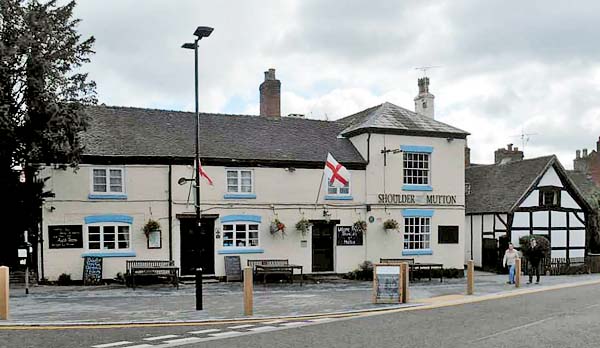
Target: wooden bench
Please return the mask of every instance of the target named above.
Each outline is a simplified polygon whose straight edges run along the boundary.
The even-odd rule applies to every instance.
[[[380,263],[387,263],[391,264],[402,263],[414,264],[415,263],[414,258],[380,258]]]
[[[399,263],[408,263],[409,267],[409,276],[410,280],[414,280],[415,274],[420,281],[421,277],[422,271],[427,270],[429,277],[429,281],[433,280],[432,279],[432,274],[433,270],[439,270],[440,274],[439,278],[442,283],[443,281],[443,264],[429,263],[415,263],[414,258],[380,258],[380,263],[396,264]]]
[[[175,266],[174,260],[169,261],[157,260],[128,260],[126,263],[126,278],[128,278],[133,289],[135,290],[135,281],[136,277],[144,276],[165,277],[171,280],[171,283],[179,289],[179,268]]]
[[[262,274],[263,279],[263,283],[266,283],[266,279],[267,275],[274,274],[282,275],[289,278],[293,283],[293,268],[288,267],[290,262],[286,259],[264,259],[260,260],[247,260],[248,267],[252,267],[254,277],[255,278]],[[259,266],[271,266],[264,268]]]

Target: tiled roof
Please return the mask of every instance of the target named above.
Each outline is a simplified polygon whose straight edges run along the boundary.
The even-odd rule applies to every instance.
[[[594,181],[592,180],[591,176],[581,172],[573,171],[568,171],[568,176],[579,189],[582,194],[590,204],[593,204],[592,199],[592,195],[600,193],[600,187],[596,185]]]
[[[251,160],[274,161],[294,161],[308,163],[324,163],[328,152],[332,153],[339,162],[347,166],[364,167],[367,163],[348,139],[338,137],[344,125],[334,122],[286,117],[278,118],[270,118],[257,116],[213,114],[202,113],[200,117],[200,151],[202,159]],[[82,138],[85,146],[84,158],[113,157],[161,157],[194,158],[195,113],[124,107],[95,106],[89,108],[89,126]]]
[[[483,165],[466,168],[465,175],[465,182],[471,185],[471,193],[466,196],[466,214],[478,213],[509,212],[518,201],[528,190],[535,182],[538,177],[551,165],[557,160],[555,156],[546,156],[542,157],[511,162],[505,164]]]
[[[348,136],[358,134],[369,131],[376,131],[390,133],[448,137],[465,138],[469,133],[428,117],[400,107],[388,102],[365,110],[337,121],[338,123],[342,124],[346,127],[342,132],[343,135]]]

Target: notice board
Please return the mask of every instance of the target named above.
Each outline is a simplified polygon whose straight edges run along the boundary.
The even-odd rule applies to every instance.
[[[225,262],[226,280],[227,282],[232,281],[242,281],[242,272],[240,258],[239,256],[225,256]]]
[[[346,246],[363,245],[363,232],[355,229],[351,226],[337,226],[336,230],[337,240],[337,246]]]
[[[373,303],[402,303],[402,276],[402,266],[399,264],[374,264],[373,291]]]
[[[100,257],[84,257],[83,276],[83,285],[98,285],[102,283],[102,275],[103,259]]]
[[[51,226],[48,226],[49,248],[52,249],[75,248],[83,248],[83,240],[82,225],[55,225]]]

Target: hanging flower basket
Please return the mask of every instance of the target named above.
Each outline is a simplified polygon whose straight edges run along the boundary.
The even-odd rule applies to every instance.
[[[303,236],[305,236],[310,228],[311,224],[307,219],[303,218],[296,223],[296,230],[297,230],[302,233]]]
[[[366,233],[367,229],[367,222],[363,220],[357,220],[353,225],[353,230],[359,232]]]
[[[271,223],[270,228],[270,232],[273,236],[274,235],[279,232],[283,233],[282,234],[282,236],[285,232],[285,224],[284,224],[278,219],[274,219]]]
[[[397,231],[398,231],[399,227],[399,226],[398,222],[394,219],[389,219],[384,221],[383,226],[386,232]]]
[[[149,237],[149,235],[151,232],[160,230],[160,225],[158,221],[151,219],[149,219],[146,223],[143,228],[143,231],[147,238]]]

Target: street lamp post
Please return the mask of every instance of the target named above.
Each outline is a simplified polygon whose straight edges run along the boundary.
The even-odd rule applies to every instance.
[[[186,43],[182,45],[182,48],[189,49],[194,49],[195,57],[195,111],[196,115],[195,148],[195,171],[194,175],[195,179],[195,218],[196,222],[195,227],[196,232],[199,236],[201,232],[200,190],[200,177],[199,173],[200,165],[199,142],[199,132],[200,128],[199,111],[198,82],[198,41],[205,37],[209,37],[214,28],[208,27],[197,27],[194,33],[196,37],[193,43]],[[202,269],[198,268],[196,275],[196,310],[203,310],[202,291]],[[202,260],[201,256],[202,256],[201,246],[198,247],[198,258],[200,262]]]

